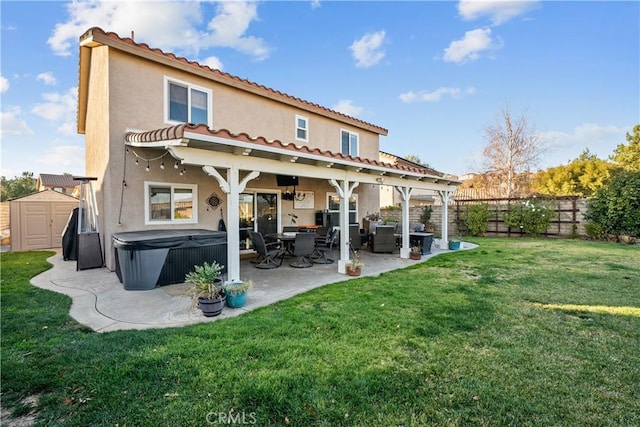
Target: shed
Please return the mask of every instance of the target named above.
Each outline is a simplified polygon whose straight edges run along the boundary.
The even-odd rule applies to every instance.
[[[18,198],[10,201],[11,247],[11,251],[23,251],[62,247],[62,235],[72,211],[79,203],[76,198],[49,189]]]

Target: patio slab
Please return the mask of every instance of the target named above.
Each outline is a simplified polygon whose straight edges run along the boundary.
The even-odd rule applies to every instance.
[[[225,308],[221,315],[210,318],[204,317],[199,309],[193,305],[191,298],[185,295],[187,284],[177,284],[158,287],[152,290],[138,291],[124,290],[115,273],[105,268],[76,271],[76,261],[63,261],[62,255],[60,251],[47,260],[53,264],[52,268],[31,279],[31,283],[38,287],[67,295],[73,299],[70,314],[76,321],[98,332],[122,330],[176,327],[230,318],[296,295],[318,287],[355,278],[337,272],[337,264],[315,264],[310,268],[291,268],[286,258],[281,268],[268,270],[258,269],[248,260],[242,260],[240,270],[242,280],[253,280],[254,286],[244,307],[237,309]],[[398,254],[374,254],[366,250],[358,251],[365,265],[362,276],[376,276],[384,272],[406,267],[450,251],[436,249],[432,253],[423,255],[420,261],[401,259]],[[475,245],[464,243],[464,249],[473,249]],[[339,258],[335,250],[332,258]]]

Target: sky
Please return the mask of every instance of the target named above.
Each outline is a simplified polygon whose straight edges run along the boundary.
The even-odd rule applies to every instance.
[[[0,6],[1,34],[0,90],[1,110],[1,175],[9,179],[23,172],[84,175],[84,136],[76,133],[79,36],[94,25],[128,38],[134,32],[135,41],[196,61],[302,99],[345,113],[389,130],[380,140],[380,150],[404,157],[412,154],[439,171],[456,175],[483,171],[482,151],[487,142],[485,128],[498,124],[500,115],[505,108],[516,118],[522,115],[547,148],[536,170],[561,165],[579,156],[586,149],[605,160],[640,120],[640,2],[636,1],[333,1],[120,1],[1,1]]]

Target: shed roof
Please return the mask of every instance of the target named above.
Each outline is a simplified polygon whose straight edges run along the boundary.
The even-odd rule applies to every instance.
[[[82,184],[82,182],[77,180],[73,179],[72,175],[62,174],[63,175],[51,174],[39,174],[39,180],[41,185],[46,187],[57,188],[72,188]]]
[[[47,189],[42,191],[23,196],[10,200],[10,202],[29,202],[34,201],[45,202],[49,201],[58,202],[79,202],[76,198],[59,192],[51,189]]]

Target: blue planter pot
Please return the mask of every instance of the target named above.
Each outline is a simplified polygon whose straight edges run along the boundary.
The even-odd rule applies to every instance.
[[[460,242],[458,241],[449,241],[449,249],[452,250],[459,250],[460,248]]]
[[[245,292],[240,294],[234,295],[227,295],[226,302],[228,307],[233,308],[238,308],[242,307],[246,304],[247,298],[247,293]]]

